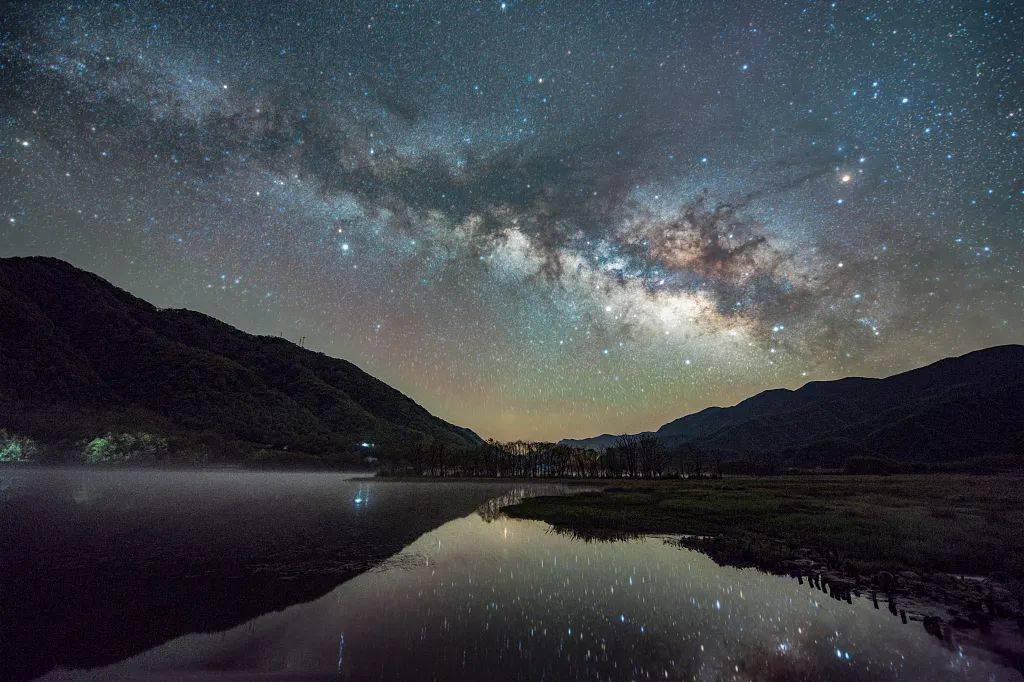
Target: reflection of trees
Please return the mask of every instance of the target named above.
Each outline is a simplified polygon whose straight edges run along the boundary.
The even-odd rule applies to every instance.
[[[497,497],[492,498],[485,502],[476,509],[476,513],[486,522],[490,523],[502,516],[501,510],[505,507],[517,504],[527,497],[526,489],[518,488]]]
[[[516,488],[488,500],[477,508],[476,512],[484,521],[489,523],[505,516],[502,511],[506,507],[520,503],[527,498],[542,495],[552,495],[563,494],[568,490],[566,486],[555,484],[532,484],[527,487]],[[584,486],[578,490],[590,490]]]
[[[617,530],[599,529],[589,529],[553,526],[547,531],[557,535],[566,536],[574,540],[581,541],[588,543],[595,542],[616,542],[636,540],[645,537],[645,534],[641,533]]]

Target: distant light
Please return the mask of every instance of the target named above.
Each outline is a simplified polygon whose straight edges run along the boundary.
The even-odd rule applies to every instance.
[[[342,251],[348,252],[349,251],[350,247],[348,243],[344,243],[341,245]]]

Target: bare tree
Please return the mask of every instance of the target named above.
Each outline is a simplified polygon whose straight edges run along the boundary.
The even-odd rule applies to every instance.
[[[646,434],[639,437],[635,444],[638,455],[638,465],[642,475],[651,478],[661,477],[665,466],[665,455],[660,441],[654,434]]]
[[[427,455],[428,467],[432,475],[443,477],[447,475],[447,452],[446,445],[442,442],[434,440],[430,442],[427,448]]]
[[[699,478],[702,474],[702,469],[701,454],[699,448],[691,443],[685,443],[678,448],[677,453],[680,468],[680,472],[688,478]]]
[[[623,435],[618,437],[616,442],[618,451],[620,455],[623,473],[631,477],[637,477],[639,473],[639,437],[634,435]]]

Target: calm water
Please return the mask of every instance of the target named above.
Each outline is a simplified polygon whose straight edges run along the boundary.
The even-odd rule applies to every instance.
[[[26,663],[13,673],[53,678],[318,677],[349,679],[740,679],[1022,679],[1019,673],[980,651],[935,639],[917,622],[905,623],[867,601],[840,602],[792,579],[720,566],[701,554],[677,548],[669,537],[592,544],[550,531],[546,524],[506,519],[495,512],[502,503],[526,492],[519,486],[465,483],[368,483],[342,480],[340,475],[209,472],[21,472],[3,475],[2,518],[22,517],[2,530],[6,565],[14,552],[23,556],[32,524],[41,538],[31,547],[62,546],[23,560],[32,570],[13,570],[20,595],[4,605],[30,633],[2,653]]]

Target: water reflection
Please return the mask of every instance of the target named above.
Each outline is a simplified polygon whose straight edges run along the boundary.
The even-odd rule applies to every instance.
[[[945,647],[917,624],[905,625],[865,599],[836,600],[806,582],[718,565],[701,553],[679,548],[678,539],[655,537],[589,543],[551,530],[543,523],[506,519],[495,513],[507,499],[485,503],[477,512],[425,534],[377,570],[362,574],[315,601],[270,613],[223,632],[184,636],[112,666],[86,671],[56,671],[61,677],[174,676],[191,673],[203,676],[321,675],[353,679],[852,679],[1019,679],[1018,673],[967,647]]]
[[[0,468],[0,623],[0,679],[28,679],[57,667],[86,668],[110,664],[190,632],[214,632],[228,629],[268,612],[320,597],[345,580],[375,566],[428,531],[510,490],[510,484],[470,483],[395,483],[351,480],[344,474],[228,471],[33,470]]]

